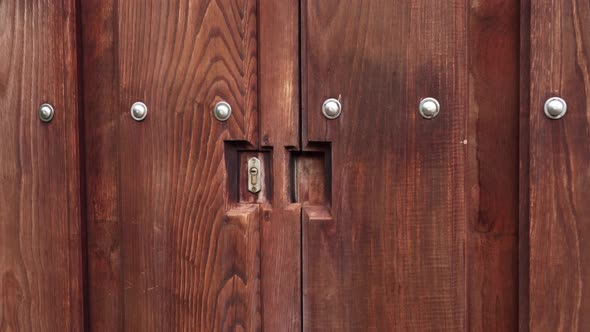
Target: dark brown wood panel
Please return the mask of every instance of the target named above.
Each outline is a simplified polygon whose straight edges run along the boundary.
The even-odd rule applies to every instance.
[[[174,329],[196,331],[231,330],[259,330],[262,324],[260,293],[260,215],[258,204],[239,204],[236,184],[238,149],[257,149],[258,140],[257,89],[256,1],[204,1],[194,0],[154,1],[82,1],[85,112],[89,114],[85,123],[87,144],[89,248],[89,324],[92,330],[162,331]],[[226,123],[215,120],[212,113],[214,104],[223,99],[232,105],[232,116]],[[128,112],[135,101],[143,101],[148,106],[148,117],[142,122],[135,122]]]
[[[232,243],[224,239],[225,228],[233,227],[223,214],[232,207],[226,194],[225,140],[241,140],[256,143],[256,21],[254,1],[241,2],[227,1],[122,2],[118,2],[121,109],[121,190],[123,233],[123,280],[125,307],[125,330],[162,330],[174,327],[189,330],[231,330],[245,325],[235,317],[236,306],[244,304],[243,311],[258,311],[260,306],[250,306],[250,297],[256,297],[259,273],[251,274],[227,263],[250,252],[227,249]],[[150,109],[149,117],[142,123],[133,122],[127,110],[136,100],[143,100]],[[224,99],[232,105],[232,117],[225,124],[215,120],[211,112],[216,102]],[[251,294],[244,294],[236,289],[238,283],[248,284]],[[259,221],[256,215],[247,218],[252,222]],[[252,238],[251,245],[258,247],[257,238]]]
[[[290,151],[299,149],[300,116],[299,49],[299,1],[259,0],[259,39],[260,63],[259,71],[260,89],[260,143],[263,148],[272,150],[272,192],[270,202],[263,206],[262,237],[262,287],[264,320],[263,325],[265,331],[301,331],[301,205],[290,201],[291,188]]]
[[[82,71],[84,118],[84,137],[86,194],[86,211],[88,278],[87,292],[88,296],[87,311],[91,331],[121,331],[125,312],[123,311],[121,241],[119,149],[119,82],[116,51],[117,43],[116,1],[90,0],[81,2],[80,12],[82,60]]]
[[[530,84],[529,183],[530,249],[528,313],[528,328],[532,331],[589,331],[590,327],[590,244],[586,239],[590,236],[590,205],[587,200],[590,194],[590,134],[590,30],[587,23],[590,18],[590,3],[586,1],[552,1],[532,0],[530,10]],[[542,113],[545,100],[553,96],[562,97],[568,104],[567,114],[561,120],[550,120]]]
[[[529,273],[530,252],[529,247],[530,243],[529,234],[529,205],[530,201],[529,192],[530,157],[529,152],[530,118],[529,120],[530,108],[530,0],[520,0],[520,54],[519,58],[520,86],[519,90],[520,94],[519,99],[520,106],[519,133],[519,204],[518,271],[519,275],[518,286],[518,290],[519,308],[518,312],[519,324],[519,331],[529,332],[529,281],[528,277]]]
[[[76,41],[76,10],[74,1],[5,0],[0,2],[0,108],[0,205],[0,331],[83,331],[83,297],[82,244],[78,115]],[[42,123],[38,117],[38,107],[44,103],[49,103],[54,107],[55,115],[51,123]]]
[[[466,302],[465,253],[467,220],[465,186],[468,90],[467,43],[467,1],[367,1],[305,0],[303,12],[304,43],[303,68],[303,124],[304,148],[318,142],[331,142],[332,202],[328,208],[307,208],[303,228],[303,322],[305,331],[351,331],[464,330],[466,326]],[[441,113],[433,120],[422,119],[417,110],[420,99],[433,96],[441,102]],[[337,120],[326,120],[321,113],[321,105],[327,97],[341,98],[343,113]]]
[[[256,2],[212,1],[186,1],[118,2],[118,54],[121,96],[120,102],[121,198],[123,280],[126,330],[165,330],[174,327],[189,330],[229,330],[244,326],[245,322],[236,319],[236,307],[255,312],[261,308],[252,304],[251,298],[259,295],[255,286],[258,282],[259,273],[251,274],[230,263],[240,258],[246,258],[250,251],[229,250],[234,244],[224,237],[225,229],[234,227],[224,214],[233,207],[227,192],[227,170],[224,162],[225,140],[241,140],[256,144],[257,133],[256,100]],[[148,118],[139,124],[129,117],[129,107],[140,99],[150,108]],[[232,117],[226,122],[219,122],[213,118],[212,109],[222,99],[232,105]],[[252,292],[246,295],[237,289],[240,282]],[[259,217],[248,212],[246,219],[256,223]],[[247,242],[258,248],[257,238],[250,238]]]
[[[475,0],[470,2],[469,17],[469,41],[468,45],[470,84],[467,184],[469,222],[467,232],[468,327],[468,331],[516,331],[518,327],[518,241],[519,121],[519,1]]]

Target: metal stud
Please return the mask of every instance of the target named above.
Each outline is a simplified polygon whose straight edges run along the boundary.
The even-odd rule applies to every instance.
[[[230,104],[224,101],[221,101],[216,104],[214,108],[214,116],[217,120],[222,121],[226,121],[230,118],[232,110]]]
[[[140,102],[135,102],[132,106],[130,111],[131,115],[134,120],[139,122],[144,120],[147,116],[148,110],[147,106],[144,103]]]
[[[50,104],[46,103],[40,106],[38,112],[39,119],[43,122],[47,123],[51,121],[53,121],[52,120],[54,116],[54,110],[53,108]]]
[[[342,109],[342,106],[339,100],[334,98],[330,98],[326,100],[325,100],[322,106],[322,112],[324,116],[328,119],[335,119],[339,117],[341,113]]]
[[[566,101],[561,98],[557,97],[553,97],[548,99],[545,103],[544,108],[544,112],[547,117],[551,119],[560,119],[566,114],[567,110],[567,106]]]
[[[419,105],[419,114],[426,119],[431,119],[435,118],[438,114],[440,110],[440,105],[438,101],[434,98],[429,97],[427,98],[422,99]]]

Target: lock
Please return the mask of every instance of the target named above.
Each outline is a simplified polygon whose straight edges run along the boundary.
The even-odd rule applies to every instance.
[[[258,182],[258,170],[256,167],[252,167],[250,170],[250,175],[251,179],[250,181],[253,186],[256,186]]]
[[[260,161],[257,157],[253,157],[248,160],[248,190],[253,193],[257,193],[261,191],[261,174]]]

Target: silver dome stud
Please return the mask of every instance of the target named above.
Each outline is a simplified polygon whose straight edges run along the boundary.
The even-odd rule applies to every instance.
[[[334,98],[330,98],[326,100],[325,100],[322,106],[322,112],[324,116],[328,119],[335,119],[339,117],[341,113],[342,109],[342,105],[341,105],[340,101]]]
[[[561,98],[557,97],[553,97],[548,99],[545,103],[544,108],[544,112],[547,117],[554,120],[562,118],[566,114],[567,110],[567,106],[566,101]]]
[[[438,101],[434,98],[429,97],[427,98],[422,99],[419,105],[419,111],[422,117],[426,119],[431,119],[435,118],[438,114],[440,110],[440,105]]]
[[[232,111],[230,104],[224,101],[221,101],[216,104],[213,112],[216,119],[223,122],[228,120],[230,118]]]
[[[134,120],[139,122],[144,120],[147,116],[148,111],[147,107],[144,103],[140,102],[135,102],[132,106],[130,111],[131,115]]]
[[[54,116],[54,109],[50,104],[46,103],[40,106],[38,112],[39,119],[43,122],[47,123],[52,121],[52,120]]]

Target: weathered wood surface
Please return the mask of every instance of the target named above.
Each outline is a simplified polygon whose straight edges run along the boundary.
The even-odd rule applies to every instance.
[[[303,146],[317,142],[332,142],[332,202],[328,208],[309,207],[305,212],[303,231],[303,328],[307,331],[353,331],[464,330],[466,326],[465,230],[467,222],[465,185],[467,125],[468,73],[466,51],[467,1],[440,2],[419,0],[407,1],[328,1],[306,0],[303,4]],[[423,97],[436,97],[443,108],[435,120],[422,119],[416,108]],[[342,116],[336,120],[326,120],[321,113],[321,105],[327,97],[340,97],[343,105]]]
[[[471,0],[469,10],[469,40],[467,52],[469,56],[469,83],[468,166],[466,170],[466,181],[468,197],[468,219],[466,255],[467,271],[468,331],[516,331],[518,327],[518,251],[519,135],[519,1]]]
[[[528,280],[530,260],[529,257],[530,252],[529,229],[530,224],[529,215],[529,206],[530,200],[529,189],[530,159],[529,150],[530,120],[529,118],[530,110],[530,0],[520,0],[520,42],[519,71],[520,75],[519,102],[520,106],[519,133],[519,192],[518,265],[518,298],[519,302],[518,319],[518,331],[529,332],[529,278]]]
[[[264,325],[264,331],[301,331],[301,205],[290,201],[290,151],[300,149],[300,132],[299,119],[300,115],[299,50],[299,2],[294,1],[259,0],[260,102],[260,144],[263,149],[272,149],[272,196],[269,204],[263,205],[262,236],[262,277]]]
[[[1,134],[0,251],[0,330],[80,330],[83,323],[80,209],[80,171],[85,173],[88,256],[87,323],[91,330],[222,330],[425,329],[516,330],[518,291],[521,328],[533,330],[585,330],[590,324],[583,313],[590,311],[584,291],[589,260],[583,243],[589,214],[582,200],[588,189],[584,168],[587,161],[586,33],[582,23],[588,4],[533,0],[530,14],[525,0],[521,12],[525,56],[531,46],[530,70],[532,86],[521,126],[521,256],[517,262],[518,154],[518,3],[489,0],[440,4],[427,1],[303,1],[301,26],[298,2],[254,1],[98,1],[64,2],[0,1],[0,16],[7,27],[0,34],[0,75]],[[251,155],[268,156],[265,160],[265,189],[260,195],[249,194],[242,183],[243,159]],[[565,97],[571,111],[562,121],[547,121],[542,114],[542,102],[553,93]],[[415,109],[421,97],[437,97],[443,106],[440,116],[431,121],[421,119]],[[341,119],[325,121],[319,108],[325,97],[340,97],[345,108]],[[210,116],[213,104],[228,99],[235,111],[229,122],[219,123]],[[129,117],[129,106],[138,99],[149,105],[148,119],[138,124]],[[57,117],[51,124],[40,123],[35,112],[42,101],[55,105]],[[76,11],[80,16],[82,74],[76,74]],[[78,131],[77,78],[82,80],[83,131]],[[521,78],[521,97],[528,93],[528,76]],[[302,68],[299,64],[300,28],[302,35]],[[522,285],[516,285],[519,260]],[[78,135],[84,146],[80,163]],[[316,150],[313,155],[300,154],[298,150]],[[530,37],[526,24],[533,15]]]
[[[529,147],[529,200],[528,209],[530,258],[528,280],[528,320],[526,324],[530,331],[590,331],[590,244],[587,240],[590,235],[590,205],[587,201],[590,191],[590,134],[590,71],[589,67],[590,33],[587,22],[590,17],[590,4],[586,1],[552,1],[530,0],[530,52]],[[543,104],[551,96],[560,96],[568,103],[568,111],[563,119],[551,121],[543,114]]]
[[[6,0],[0,2],[0,112],[0,276],[0,331],[81,331],[83,327],[83,296],[82,243],[78,125],[79,121],[77,87],[76,33],[75,28],[76,16],[75,1],[52,1]],[[38,107],[44,103],[49,103],[56,109],[52,123],[42,123],[38,117]]]
[[[238,146],[256,148],[258,143],[256,1],[153,1],[82,1],[82,19],[84,70],[86,145],[90,146],[85,158],[88,175],[89,287],[89,325],[94,330],[127,330],[158,331],[174,329],[195,331],[232,330],[259,330],[261,325],[260,280],[260,218],[258,205],[238,204],[238,188],[230,188],[237,173],[237,163],[227,163],[237,157]],[[226,122],[220,123],[212,117],[213,106],[220,100],[227,100],[232,106],[232,117]],[[129,116],[130,105],[142,100],[149,109],[147,119],[139,124]]]
[[[119,82],[116,51],[117,29],[115,2],[111,0],[104,1],[81,1],[80,13],[82,60],[82,72],[84,116],[84,159],[86,188],[85,192],[86,202],[87,254],[88,279],[87,286],[88,301],[87,314],[89,318],[88,326],[94,331],[121,331],[124,314],[122,279],[121,240],[122,234],[120,214],[120,183],[119,156],[120,152],[119,121],[120,116],[119,101]]]

